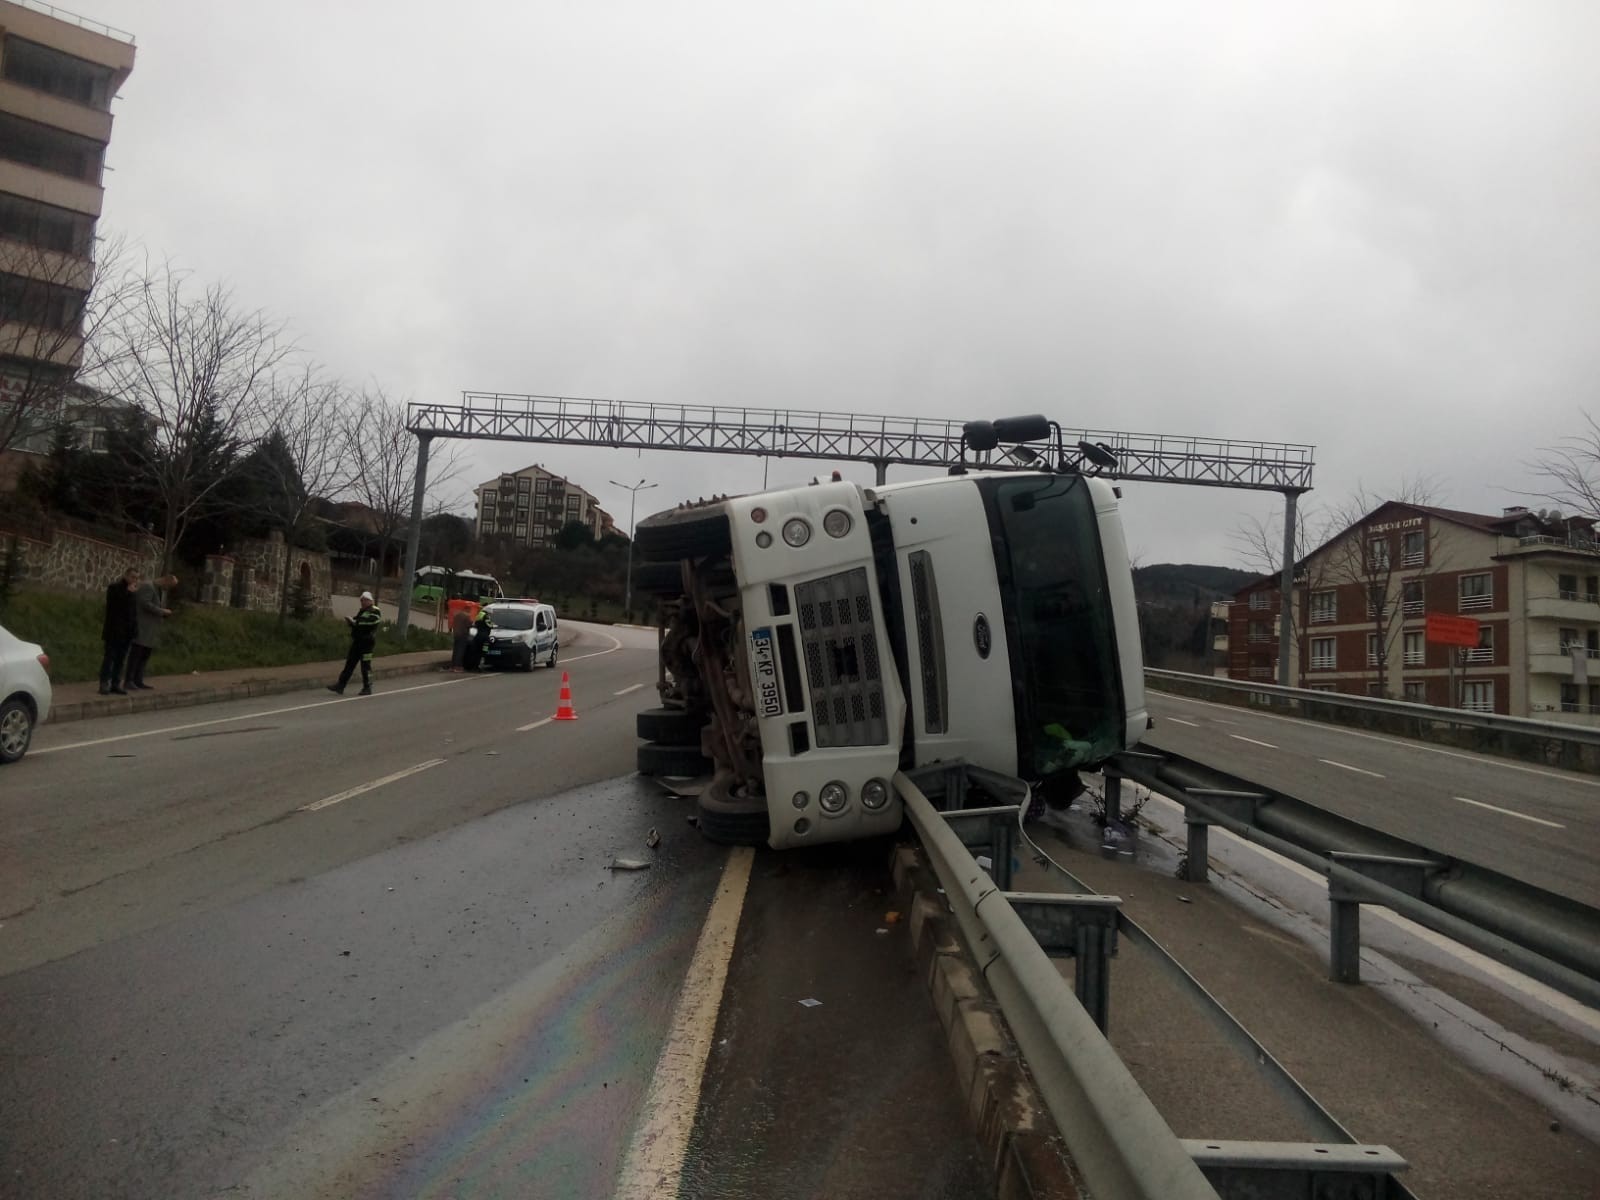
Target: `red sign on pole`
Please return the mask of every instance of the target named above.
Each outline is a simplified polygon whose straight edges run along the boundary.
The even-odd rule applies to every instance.
[[[1444,614],[1427,613],[1425,640],[1430,643],[1472,648],[1477,648],[1480,640],[1480,623],[1473,618]]]

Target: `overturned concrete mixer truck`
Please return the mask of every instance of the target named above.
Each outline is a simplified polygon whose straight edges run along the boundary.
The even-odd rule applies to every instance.
[[[963,453],[1054,437],[1053,447],[1016,455],[1046,469],[992,471],[954,467],[948,476],[874,487],[834,480],[681,506],[640,520],[635,535],[636,591],[655,594],[661,607],[660,706],[638,714],[638,769],[645,775],[698,778],[698,826],[712,840],[784,848],[892,833],[903,815],[891,781],[898,768],[957,758],[1048,786],[1076,786],[1078,775],[1137,743],[1147,727],[1137,610],[1119,507],[1120,491],[1095,472],[1116,463],[1100,448],[1074,463],[1062,452],[1060,428],[1041,416],[965,425]]]

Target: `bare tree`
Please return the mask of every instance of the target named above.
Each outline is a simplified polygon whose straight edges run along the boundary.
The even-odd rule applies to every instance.
[[[1548,484],[1548,489],[1534,494],[1590,521],[1600,520],[1600,424],[1588,411],[1582,411],[1585,429],[1564,439],[1560,445],[1541,449],[1542,458],[1528,466]]]
[[[280,620],[290,611],[294,552],[309,533],[319,501],[335,499],[347,489],[355,473],[350,448],[349,395],[340,384],[319,378],[315,368],[305,364],[297,372],[280,374],[271,385],[271,426],[241,468],[258,487],[255,493],[284,538],[279,605]]]
[[[102,335],[139,293],[141,282],[123,238],[113,236],[92,247],[86,230],[36,220],[23,237],[0,238],[0,360],[6,364],[0,375],[0,452],[38,442],[70,418],[70,410],[92,407],[94,392],[76,385],[79,378],[94,378],[108,365],[108,357],[120,353],[120,342]]]
[[[349,495],[367,509],[370,529],[378,545],[373,583],[380,583],[385,552],[409,523],[416,473],[417,441],[407,427],[405,403],[393,401],[375,384],[363,390],[345,412],[350,426],[349,445],[354,467]],[[456,443],[447,443],[431,452],[424,504],[428,515],[439,510],[439,497],[458,477],[461,467]]]
[[[230,476],[218,463],[259,439],[271,425],[274,374],[294,351],[281,325],[258,311],[238,310],[229,290],[216,284],[200,290],[168,262],[156,271],[146,271],[134,298],[103,331],[109,346],[99,377],[110,394],[140,410],[152,433],[129,450],[139,460],[125,464],[148,480],[161,519],[167,567],[171,565],[184,532]]]
[[[1382,511],[1389,502],[1426,507],[1435,503],[1436,484],[1429,478],[1403,479],[1390,495],[1379,495],[1360,485],[1344,501],[1329,511],[1329,527],[1343,532],[1315,554],[1317,581],[1307,581],[1304,621],[1314,621],[1312,593],[1318,588],[1348,587],[1358,592],[1365,606],[1365,624],[1368,634],[1370,666],[1376,668],[1379,694],[1387,694],[1390,669],[1407,614],[1415,616],[1426,597],[1426,580],[1443,569],[1440,541],[1431,523],[1424,523],[1416,529],[1394,528],[1395,522],[1382,519]]]
[[[1276,580],[1281,579],[1284,542],[1282,512],[1278,511],[1266,518],[1246,517],[1229,535],[1244,566]],[[1297,590],[1308,591],[1323,586],[1321,564],[1309,561],[1310,552],[1324,541],[1329,528],[1329,517],[1319,510],[1306,506],[1299,509],[1295,533],[1295,583]],[[1291,647],[1298,654],[1307,619],[1306,604],[1291,605]]]

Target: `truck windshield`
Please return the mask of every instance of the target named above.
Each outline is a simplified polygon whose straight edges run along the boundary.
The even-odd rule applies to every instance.
[[[1035,779],[1101,761],[1122,748],[1124,719],[1114,626],[1099,535],[1090,492],[1076,475],[983,480],[982,484],[994,545],[1016,699],[1019,774]]]

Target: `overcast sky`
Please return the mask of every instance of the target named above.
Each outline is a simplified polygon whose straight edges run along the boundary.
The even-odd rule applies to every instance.
[[[1442,504],[1494,512],[1539,485],[1524,464],[1579,424],[1600,368],[1600,70],[1600,4],[1555,2],[969,3],[357,3],[349,1],[79,0],[83,14],[134,33],[139,57],[116,105],[105,223],[288,322],[330,372],[417,399],[452,399],[465,389],[964,418],[1039,411],[1069,426],[1311,443],[1317,447],[1315,503],[1429,474]],[[628,496],[606,481],[658,480],[640,514],[690,495],[759,487],[761,460],[475,443],[467,447],[469,484],[538,460],[596,492],[625,526]],[[1125,487],[1126,525],[1141,560],[1239,563],[1230,530],[1282,506],[1277,495],[1146,484]],[[772,482],[801,481],[826,466],[774,459]]]

